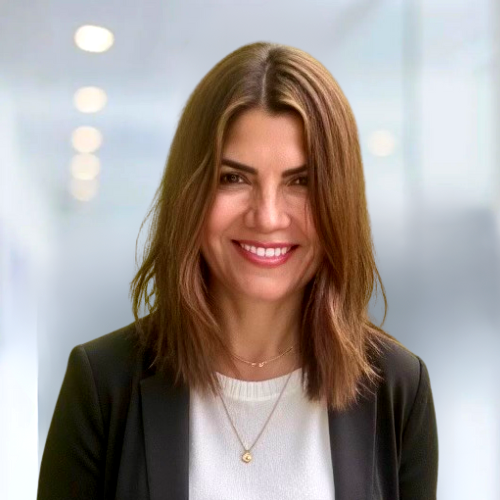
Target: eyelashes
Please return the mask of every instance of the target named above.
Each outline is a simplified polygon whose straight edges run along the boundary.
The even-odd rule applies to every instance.
[[[245,181],[246,179],[238,173],[231,172],[229,173],[224,173],[220,175],[219,179],[219,183],[223,185],[235,185],[242,184],[245,182],[239,182],[239,180]],[[307,187],[308,183],[308,176],[298,176],[290,181],[291,185],[299,187]],[[297,183],[298,180],[301,183]]]

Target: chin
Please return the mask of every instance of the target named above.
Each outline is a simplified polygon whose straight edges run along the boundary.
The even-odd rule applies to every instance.
[[[245,297],[249,300],[255,301],[270,302],[274,302],[282,300],[293,294],[293,291],[290,291],[290,289],[276,288],[269,288],[265,289],[261,286],[254,289],[247,287],[242,290],[240,287],[240,295]]]

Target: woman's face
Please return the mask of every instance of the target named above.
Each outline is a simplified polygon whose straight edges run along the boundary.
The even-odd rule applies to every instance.
[[[274,117],[259,109],[253,109],[245,112],[236,119],[228,130],[222,153],[222,163],[219,167],[219,183],[214,204],[211,209],[203,231],[201,250],[210,270],[211,285],[219,291],[259,301],[277,301],[301,292],[317,271],[322,256],[322,252],[311,214],[309,200],[307,161],[303,125],[300,116],[292,112]]]

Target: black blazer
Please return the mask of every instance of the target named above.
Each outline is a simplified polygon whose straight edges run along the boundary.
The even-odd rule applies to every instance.
[[[131,325],[76,347],[71,351],[66,372],[48,433],[39,475],[38,500],[102,499],[111,500],[188,500],[189,452],[189,389],[185,386],[174,388],[171,377],[147,368],[151,360],[134,346],[135,327]],[[403,347],[388,341],[379,363],[385,380],[374,395],[364,398],[350,410],[343,412],[329,412],[329,425],[336,500],[431,500],[436,499],[438,458],[438,448],[436,418],[428,371],[421,359]]]

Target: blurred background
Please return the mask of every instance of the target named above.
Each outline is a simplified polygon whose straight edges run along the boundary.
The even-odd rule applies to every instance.
[[[135,272],[135,246],[140,226],[159,183],[180,112],[192,90],[214,64],[241,45],[257,41],[272,41],[300,47],[322,62],[336,78],[353,107],[359,128],[377,260],[390,305],[384,328],[425,361],[430,373],[438,422],[440,460],[438,497],[442,500],[500,499],[500,268],[500,140],[500,2],[496,0],[300,0],[106,1],[2,0],[0,12],[0,499],[30,499],[36,496],[39,463],[71,348],[133,322],[127,290]],[[374,319],[382,320],[381,298],[371,306]]]

